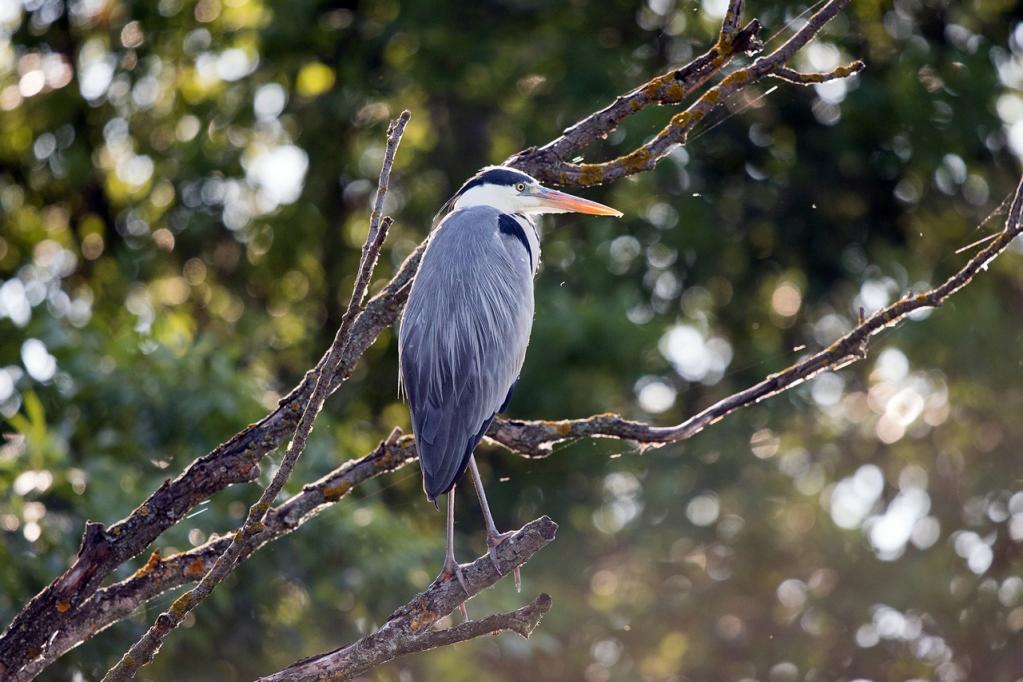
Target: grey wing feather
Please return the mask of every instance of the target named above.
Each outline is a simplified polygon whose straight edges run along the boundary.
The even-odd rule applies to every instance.
[[[526,249],[516,240],[499,233],[497,210],[478,206],[450,214],[435,231],[423,257],[402,318],[399,335],[400,380],[410,408],[424,479],[424,488],[430,500],[448,491],[462,477],[472,451],[507,397],[524,361],[533,315],[533,269]]]

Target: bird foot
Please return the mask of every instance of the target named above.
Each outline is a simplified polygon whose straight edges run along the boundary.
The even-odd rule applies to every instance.
[[[446,559],[441,572],[439,578],[443,580],[448,580],[455,577],[468,598],[471,596],[465,580],[461,565],[451,557]],[[465,600],[459,604],[459,609],[464,621],[468,621],[469,619]]]
[[[504,575],[498,561],[496,551],[497,547],[514,534],[513,530],[503,533],[488,533],[487,537],[488,555],[492,564],[500,575]],[[515,566],[513,572],[516,591],[521,593],[521,574],[519,566]]]

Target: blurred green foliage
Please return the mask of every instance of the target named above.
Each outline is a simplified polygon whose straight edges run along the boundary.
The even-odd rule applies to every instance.
[[[425,234],[433,213],[468,174],[527,145],[544,143],[573,121],[712,42],[721,0],[408,2],[116,1],[1,0],[0,11],[0,407],[7,439],[0,452],[0,622],[63,570],[74,553],[85,519],[113,522],[190,461],[264,413],[328,345],[352,283],[388,119],[405,107],[415,112],[399,153],[387,208],[398,220],[378,274],[382,281]],[[887,333],[863,361],[726,419],[688,443],[643,453],[623,442],[564,444],[547,460],[531,461],[483,447],[483,467],[500,527],[514,527],[544,512],[562,524],[558,540],[524,569],[526,593],[551,592],[555,608],[531,639],[484,639],[389,664],[371,679],[634,680],[1014,680],[1023,668],[1023,486],[1019,474],[1023,290],[1016,248],[944,308]],[[558,418],[609,410],[669,424],[834,340],[865,311],[948,275],[967,257],[953,251],[1000,227],[1003,213],[978,228],[1016,183],[1023,143],[1023,11],[1011,0],[856,0],[796,62],[823,70],[860,56],[869,66],[860,77],[806,89],[765,84],[739,98],[654,172],[585,194],[626,211],[623,221],[562,217],[547,224],[532,345],[510,415]],[[430,579],[441,565],[443,519],[422,496],[417,468],[378,480],[246,563],[168,642],[146,679],[245,680],[365,633]],[[324,413],[288,491],[361,453],[408,417],[397,398],[394,337],[384,334]],[[168,594],[60,660],[44,679],[97,678],[173,597]],[[236,526],[256,489],[227,490],[154,543],[165,554]],[[586,157],[599,160],[637,145],[663,125],[670,112],[652,109],[636,116]],[[806,5],[750,2],[771,48],[780,43]],[[483,551],[482,523],[468,495],[459,507],[459,555],[466,559]],[[468,604],[474,615],[521,604],[508,581]]]

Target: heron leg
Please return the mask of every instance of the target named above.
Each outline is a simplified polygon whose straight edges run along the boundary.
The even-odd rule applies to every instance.
[[[461,566],[454,557],[454,494],[455,490],[453,486],[447,495],[446,543],[447,547],[441,576],[446,579],[455,576],[467,597],[471,596],[467,587]],[[459,607],[464,620],[468,622],[468,614],[464,600]]]
[[[482,480],[473,454],[469,459],[469,466],[474,486],[480,502],[487,528],[487,535],[488,553],[492,563],[500,575],[502,572],[497,560],[496,549],[502,542],[513,535],[512,531],[502,533],[498,531],[488,504]],[[517,565],[513,570],[515,584],[517,592],[521,592],[521,574],[520,569]]]

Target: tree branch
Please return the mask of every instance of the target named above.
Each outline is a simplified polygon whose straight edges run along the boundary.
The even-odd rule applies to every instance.
[[[436,579],[427,589],[396,610],[383,625],[373,633],[339,649],[299,661],[277,673],[261,678],[262,682],[278,682],[315,679],[345,680],[402,655],[466,639],[495,631],[492,623],[504,623],[520,632],[529,632],[531,628],[520,622],[513,626],[514,614],[499,615],[496,621],[465,622],[450,642],[444,642],[445,636],[430,629],[435,622],[451,612],[467,599],[466,593],[453,575]],[[521,566],[539,550],[553,541],[558,526],[549,518],[544,516],[525,525],[496,548],[496,560],[501,573],[487,554],[462,567],[469,598],[498,581],[513,568]],[[549,609],[549,599],[541,595],[534,603],[526,607],[537,620]]]
[[[820,73],[804,73],[788,67],[778,67],[770,76],[793,84],[802,85],[818,84],[832,80],[846,78],[862,71],[865,67],[865,63],[859,59],[848,64],[837,67],[831,71]]]
[[[494,614],[479,620],[465,622],[447,629],[430,631],[417,638],[394,657],[420,652],[469,640],[483,635],[498,634],[503,631],[512,631],[527,639],[551,607],[552,601],[548,594],[542,592],[532,602],[512,612]]]
[[[185,517],[189,510],[231,484],[251,481],[259,477],[258,460],[277,447],[294,431],[303,405],[307,403],[312,391],[314,374],[311,369],[299,385],[280,401],[276,409],[258,422],[249,426],[209,453],[197,459],[174,480],[165,482],[127,517],[107,529],[95,522],[87,523],[80,551],[70,568],[31,600],[0,635],[0,680],[40,654],[44,646],[55,634],[73,626],[79,607],[96,591],[102,580],[123,563],[140,553],[164,531]],[[330,390],[334,391],[345,381],[360,356],[399,315],[424,248],[425,242],[408,256],[397,273],[383,290],[371,299],[352,325],[349,344],[341,362],[331,376]],[[317,367],[325,362],[326,352]]]
[[[612,104],[587,116],[569,128],[558,138],[539,148],[532,147],[517,153],[506,160],[505,164],[526,172],[542,181],[563,184],[579,184],[561,177],[557,171],[565,165],[566,160],[599,140],[603,140],[627,118],[652,105],[669,105],[681,103],[730,63],[733,57],[739,54],[754,54],[763,48],[756,36],[762,26],[755,18],[739,31],[734,30],[740,18],[742,0],[732,0],[716,44],[706,52],[682,67],[674,69],[651,79],[625,95],[617,97]]]
[[[76,631],[81,609],[113,569],[140,553],[163,532],[186,516],[189,510],[231,484],[252,481],[259,476],[258,464],[264,455],[281,445],[295,429],[320,379],[327,378],[327,396],[348,378],[358,359],[383,330],[395,322],[403,306],[425,245],[425,241],[408,257],[392,280],[353,317],[345,346],[337,362],[331,361],[332,347],[272,412],[191,464],[180,476],[163,484],[127,517],[107,529],[100,523],[88,522],[79,555],[68,569],[28,603],[0,636],[0,681],[38,656],[50,657],[56,642],[68,643],[70,633]],[[656,77],[600,111],[585,118],[547,146],[522,151],[507,162],[548,182],[580,183],[555,172],[571,154],[606,136],[630,115],[652,104],[675,104],[688,97],[730,62],[733,55],[762,49],[756,37],[761,25],[754,19],[736,32],[743,3],[731,0],[716,46],[685,66]],[[844,3],[834,0],[771,56],[786,59],[814,36]],[[525,448],[529,442],[551,442],[532,432],[518,431],[504,436],[511,443],[520,435],[519,446],[525,454],[538,455],[545,451]],[[509,422],[496,424],[491,432],[499,431]],[[373,215],[379,218],[381,208],[378,203]]]
[[[947,299],[965,287],[998,256],[1008,249],[1014,239],[1023,232],[1020,218],[1023,211],[1023,177],[1013,197],[1003,230],[961,268],[938,286],[918,294],[909,294],[867,318],[848,333],[828,347],[761,381],[746,389],[731,395],[675,426],[660,427],[626,419],[614,414],[602,414],[582,419],[555,421],[496,420],[487,435],[513,450],[537,457],[549,455],[552,444],[566,440],[587,437],[611,437],[658,445],[685,440],[739,409],[756,403],[796,386],[826,370],[837,370],[866,357],[867,347],[874,336],[900,323],[917,310],[940,307]]]
[[[742,16],[744,0],[730,0],[719,33],[719,44],[729,44],[736,33]]]
[[[303,411],[279,468],[256,502],[250,507],[244,525],[234,533],[230,544],[195,588],[181,595],[167,612],[160,615],[149,629],[104,676],[104,682],[124,682],[133,678],[140,668],[152,661],[163,641],[197,605],[210,595],[219,583],[234,569],[246,547],[248,538],[264,529],[264,520],[271,506],[291,474],[305,447],[314,422],[330,392],[331,378],[350,342],[350,328],[357,312],[363,307],[369,283],[392,219],[382,217],[382,208],[393,160],[406,125],[411,115],[406,109],[388,128],[386,150],[379,178],[375,201],[352,295],[327,356],[315,369],[312,394]]]
[[[217,559],[231,545],[231,536],[211,537],[206,543],[187,551],[164,557],[155,551],[146,563],[130,577],[99,590],[76,610],[74,621],[60,631],[45,647],[40,655],[11,677],[11,682],[23,682],[31,679],[72,648],[98,634],[108,627],[135,612],[139,607],[167,591],[199,580],[212,568]],[[417,458],[413,436],[403,436],[396,429],[391,437],[381,443],[370,453],[360,458],[348,461],[315,482],[305,485],[302,491],[269,511],[262,529],[247,538],[238,560],[242,561],[267,544],[290,533],[331,505],[337,503],[363,481],[397,470]]]
[[[516,632],[524,638],[528,637],[550,609],[552,601],[548,594],[542,592],[530,603],[512,612],[495,614],[479,620],[469,621],[441,630],[430,630],[419,636],[400,642],[388,658],[363,665],[342,668],[340,663],[320,658],[306,662],[301,661],[277,673],[260,679],[264,682],[298,682],[302,680],[346,680],[375,666],[402,656],[462,642],[486,635],[496,635],[506,631]]]
[[[546,156],[542,177],[562,185],[589,186],[603,184],[652,169],[678,146],[684,145],[690,132],[712,111],[729,97],[739,91],[784,67],[784,63],[821,31],[850,0],[829,0],[804,26],[773,52],[758,59],[747,67],[738,69],[727,76],[718,84],[707,91],[685,110],[673,116],[670,122],[650,140],[628,153],[603,163],[569,163],[558,157]],[[734,2],[729,6],[726,23],[741,3]],[[639,88],[641,92],[656,83],[658,78]],[[514,163],[521,161],[517,154],[508,161]],[[722,40],[726,33],[724,25],[721,32]],[[720,48],[720,42],[711,52]]]

